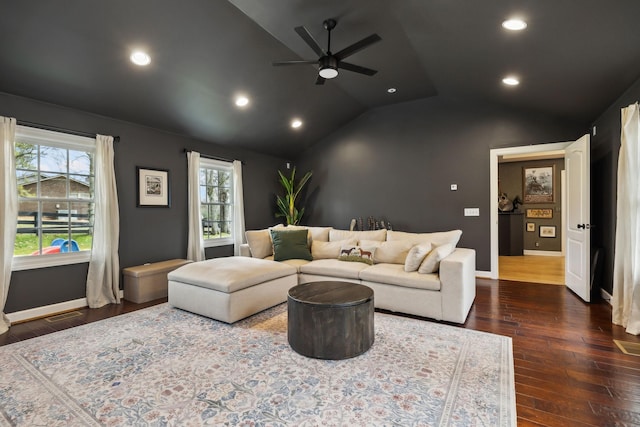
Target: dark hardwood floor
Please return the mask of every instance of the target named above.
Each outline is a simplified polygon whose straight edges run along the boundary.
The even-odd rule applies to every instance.
[[[587,305],[563,286],[492,280],[477,279],[477,298],[464,327],[509,336],[513,339],[518,426],[640,426],[640,357],[625,355],[613,344],[613,338],[640,343],[640,338],[625,333],[623,328],[611,324],[611,307],[602,300]],[[143,308],[167,301],[162,299],[143,304],[125,302],[98,309],[82,309],[79,316],[52,323],[42,319],[14,325],[6,334],[0,336],[0,346]]]

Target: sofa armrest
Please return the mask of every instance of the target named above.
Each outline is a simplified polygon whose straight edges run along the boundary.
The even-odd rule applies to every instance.
[[[242,243],[240,247],[240,256],[251,257],[253,257],[252,256],[249,245],[245,243]]]
[[[474,301],[476,293],[476,282],[475,278],[476,260],[476,255],[475,250],[464,248],[456,248],[451,254],[442,260],[440,264],[439,275],[441,283],[441,292],[443,320],[462,324],[465,322],[469,311]]]

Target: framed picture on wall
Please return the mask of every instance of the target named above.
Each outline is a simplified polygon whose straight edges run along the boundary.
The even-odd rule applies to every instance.
[[[529,208],[531,209],[526,209],[526,217],[529,218],[533,218],[552,219],[553,215],[553,209],[549,208],[538,209],[534,208]]]
[[[556,227],[554,226],[540,226],[539,229],[540,230],[539,235],[542,238],[555,238],[556,236]]]
[[[535,230],[535,223],[531,222],[527,222],[526,225],[526,231],[529,232],[534,232]]]
[[[523,167],[523,199],[524,203],[553,203],[555,200],[555,187],[554,183],[555,175],[555,165],[550,166],[536,167]]]
[[[146,168],[142,167],[136,167],[137,173],[137,207],[170,207],[169,171],[167,170]]]

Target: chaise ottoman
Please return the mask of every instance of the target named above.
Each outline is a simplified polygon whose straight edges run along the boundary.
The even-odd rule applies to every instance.
[[[232,323],[286,301],[289,288],[297,285],[297,269],[283,263],[268,260],[238,256],[212,259],[188,264],[168,273],[168,302],[171,306],[227,323]]]

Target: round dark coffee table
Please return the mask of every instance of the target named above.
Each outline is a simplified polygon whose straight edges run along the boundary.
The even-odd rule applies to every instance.
[[[374,342],[374,295],[372,289],[363,285],[337,281],[325,281],[302,284],[290,289],[288,295],[288,340],[291,347],[298,353],[308,357],[333,360],[345,359],[357,356],[367,351]]]

